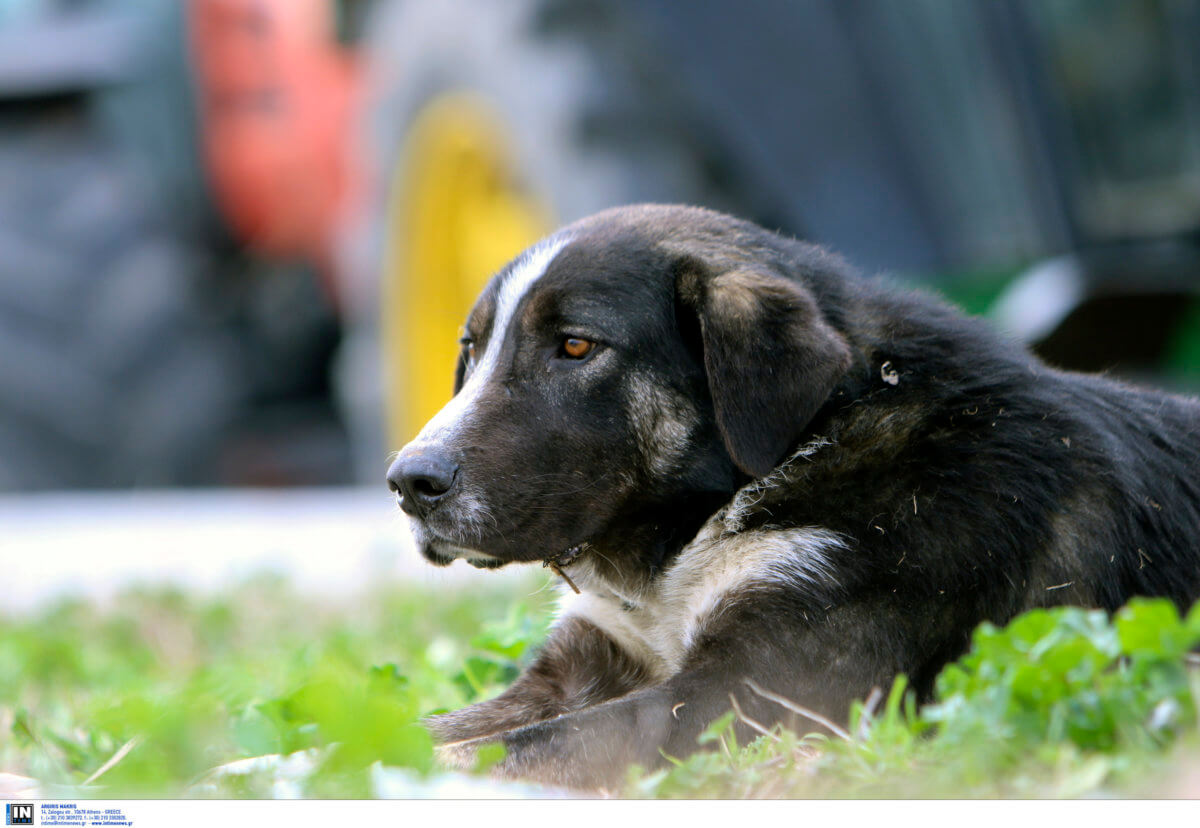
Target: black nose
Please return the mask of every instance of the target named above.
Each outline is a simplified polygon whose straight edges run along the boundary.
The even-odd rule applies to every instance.
[[[458,465],[435,450],[425,447],[419,447],[414,449],[406,448],[390,466],[387,476],[389,489],[402,495],[400,506],[406,513],[423,518],[453,487],[457,477]]]

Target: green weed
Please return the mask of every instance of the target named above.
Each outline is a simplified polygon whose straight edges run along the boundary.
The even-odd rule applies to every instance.
[[[493,591],[431,596],[414,589],[380,590],[347,607],[314,605],[276,578],[249,582],[222,598],[199,598],[176,590],[130,591],[108,608],[68,601],[31,617],[0,619],[0,771],[32,777],[45,795],[65,797],[357,797],[374,795],[380,769],[396,770],[410,790],[440,779],[422,717],[493,696],[514,679],[546,635],[553,593],[537,580]],[[1135,601],[1114,616],[1076,609],[1034,610],[1001,629],[985,624],[974,633],[972,650],[938,677],[935,701],[918,711],[904,679],[855,706],[843,736],[800,734],[759,725],[734,708],[705,731],[698,753],[649,772],[633,770],[620,793],[629,797],[901,797],[1151,795],[1169,790],[1169,770],[1184,757],[1200,761],[1197,731],[1200,674],[1191,651],[1200,643],[1200,607],[1183,617],[1165,601]],[[501,757],[493,751],[478,771]]]

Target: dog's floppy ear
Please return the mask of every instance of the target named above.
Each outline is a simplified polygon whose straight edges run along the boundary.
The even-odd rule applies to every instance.
[[[801,284],[766,270],[744,265],[715,273],[700,261],[688,258],[678,264],[676,279],[677,296],[685,312],[699,319],[703,357],[718,427],[730,456],[740,469],[758,478],[770,472],[803,435],[806,427],[852,362],[850,348],[844,337],[825,320],[813,295]]]

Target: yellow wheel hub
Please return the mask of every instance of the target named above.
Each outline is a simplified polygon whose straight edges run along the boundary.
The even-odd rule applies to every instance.
[[[517,186],[502,126],[482,100],[457,93],[433,100],[418,116],[407,138],[392,180],[382,293],[382,318],[388,430],[393,448],[408,442],[450,397],[463,321],[477,295],[493,273],[552,227],[548,215],[531,197]]]

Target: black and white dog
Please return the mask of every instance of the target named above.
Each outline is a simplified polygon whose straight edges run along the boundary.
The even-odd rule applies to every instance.
[[[496,741],[508,748],[501,773],[593,789],[614,782],[631,762],[649,766],[697,750],[696,736],[736,700],[748,717],[813,729],[759,693],[768,690],[838,721],[852,702],[904,672],[924,700],[940,667],[964,652],[972,629],[984,619],[1001,624],[1029,607],[1074,604],[1114,610],[1133,595],[1167,596],[1183,608],[1200,595],[1200,403],[1050,368],[976,321],[932,299],[856,277],[834,255],[724,215],[688,207],[640,206],[607,211],[574,224],[525,252],[493,278],[468,317],[453,399],[399,455],[387,475],[426,558],[440,565],[462,558],[479,567],[548,561],[575,587],[537,661],[502,696],[431,720],[445,757],[467,763],[478,745]]]

